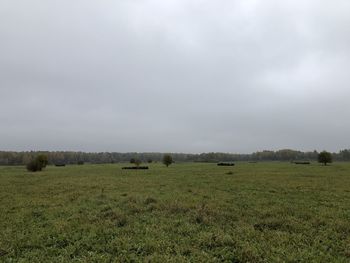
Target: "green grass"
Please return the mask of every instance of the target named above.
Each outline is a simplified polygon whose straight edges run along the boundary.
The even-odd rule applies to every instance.
[[[214,164],[176,164],[167,168],[159,164],[152,164],[150,171],[122,170],[120,165],[91,165],[59,167],[49,167],[41,173],[29,173],[22,167],[0,167],[0,262],[189,262],[350,262],[350,163],[337,163],[325,167],[318,164],[306,165],[277,163],[239,163],[234,167],[218,167]]]

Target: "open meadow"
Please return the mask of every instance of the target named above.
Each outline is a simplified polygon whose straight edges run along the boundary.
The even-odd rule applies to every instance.
[[[297,165],[283,162],[251,163],[242,162],[233,167],[221,167],[208,163],[180,163],[166,167],[159,163],[150,165],[150,170],[121,170],[123,164],[83,165],[69,165],[65,167],[48,166],[44,171],[35,173],[26,172],[25,167],[13,166],[0,167],[0,262],[189,262],[350,262],[350,163],[335,163],[326,167],[316,163],[309,165]]]

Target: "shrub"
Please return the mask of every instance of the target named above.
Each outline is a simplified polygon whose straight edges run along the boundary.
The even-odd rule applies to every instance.
[[[30,161],[26,166],[27,170],[31,172],[34,172],[41,171],[43,167],[42,166],[40,162],[37,162],[39,161],[35,159],[35,160]]]
[[[147,205],[153,203],[157,203],[157,200],[155,198],[149,197],[145,199],[144,203]]]
[[[29,162],[26,166],[27,170],[33,172],[42,171],[43,167],[44,169],[48,163],[48,159],[46,155],[42,154],[40,154],[33,160]]]

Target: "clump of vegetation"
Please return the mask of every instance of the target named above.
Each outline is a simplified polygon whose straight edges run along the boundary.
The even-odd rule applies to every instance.
[[[127,219],[125,215],[119,214],[115,217],[115,223],[117,227],[122,227],[126,225],[127,223]]]
[[[7,251],[0,249],[0,257],[3,256],[7,255],[9,253]]]
[[[210,250],[221,247],[229,246],[233,246],[234,242],[231,236],[220,231],[219,233],[204,232],[199,234],[198,242],[201,248]]]
[[[39,163],[35,160],[33,160],[29,162],[26,166],[27,170],[33,172],[41,171],[42,169],[42,168]]]
[[[201,205],[196,208],[194,215],[194,222],[198,224],[209,224],[212,220],[211,216],[210,215],[210,210],[206,204],[204,203],[201,204]]]
[[[225,174],[229,175],[233,175],[233,173],[234,172],[230,171]]]
[[[127,219],[125,215],[124,214],[117,211],[115,211],[110,207],[109,206],[102,209],[99,215],[100,218],[104,220],[113,222],[117,227],[122,227],[126,225],[127,223]]]
[[[326,167],[327,163],[332,163],[332,155],[331,153],[326,151],[321,151],[323,152],[319,153],[318,157],[318,161],[319,163],[323,163]]]
[[[46,155],[42,154],[39,154],[35,159],[30,161],[26,166],[27,170],[33,172],[42,171],[43,167],[44,169],[48,163],[48,159]]]
[[[173,160],[171,155],[169,154],[165,154],[163,157],[163,161],[162,159],[163,164],[167,166],[167,167],[173,163]]]
[[[144,203],[147,205],[153,203],[157,203],[157,200],[155,198],[150,197],[146,198],[146,199]]]
[[[81,161],[81,160],[76,163],[79,165],[84,165],[84,161]]]

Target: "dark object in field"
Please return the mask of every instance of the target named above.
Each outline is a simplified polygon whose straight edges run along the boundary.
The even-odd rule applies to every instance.
[[[42,167],[40,163],[36,160],[33,160],[27,164],[26,167],[28,171],[33,172],[42,171]]]
[[[9,253],[7,251],[0,249],[0,257],[7,255]]]
[[[55,166],[58,167],[63,167],[67,165],[63,163],[62,163],[56,163]]]
[[[122,169],[138,169],[145,170],[150,168],[147,166],[134,166],[130,167],[122,167]]]
[[[226,162],[220,162],[216,164],[218,165],[216,166],[234,166],[235,164],[234,163]]]
[[[29,162],[26,166],[27,170],[31,172],[33,172],[42,171],[43,167],[44,169],[48,163],[48,159],[46,155],[44,154],[40,154],[33,160]]]
[[[257,163],[257,161],[250,161],[247,163]]]
[[[150,197],[146,198],[147,199],[143,202],[147,205],[153,203],[157,203],[157,200],[155,198]]]
[[[308,161],[295,161],[294,164],[299,164],[308,165],[311,163]]]
[[[174,163],[172,156],[169,154],[165,154],[163,157],[162,161],[165,166],[166,164],[166,168],[167,167],[173,163]]]
[[[318,154],[318,161],[319,163],[323,163],[326,167],[327,163],[332,163],[332,155],[331,153],[326,151],[322,151],[322,152]]]
[[[84,165],[84,161],[78,161],[77,164],[80,165]]]

